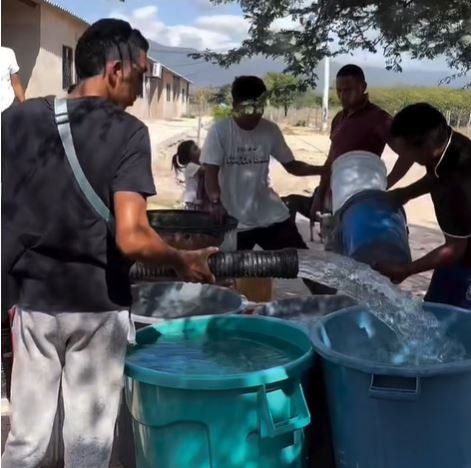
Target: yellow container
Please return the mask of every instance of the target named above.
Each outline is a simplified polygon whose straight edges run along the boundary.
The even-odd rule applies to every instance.
[[[271,301],[272,297],[273,289],[273,280],[270,278],[240,278],[236,280],[236,289],[247,298],[250,302],[267,302]]]

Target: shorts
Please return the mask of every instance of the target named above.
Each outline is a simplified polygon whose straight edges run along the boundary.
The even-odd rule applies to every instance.
[[[264,250],[279,250],[288,248],[303,249],[308,248],[299,232],[295,222],[291,219],[265,227],[256,228],[251,230],[239,232],[237,238],[237,250],[251,250],[257,245]]]

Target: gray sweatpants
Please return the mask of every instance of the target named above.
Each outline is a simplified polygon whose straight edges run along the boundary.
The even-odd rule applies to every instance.
[[[61,384],[64,406],[64,421],[63,432],[66,468],[107,468],[110,462],[115,423],[118,411],[123,380],[123,369],[127,340],[132,330],[128,311],[116,311],[97,313],[49,313],[28,311],[17,309],[12,328],[14,355],[10,409],[11,429],[2,458],[2,468],[38,468],[47,450],[58,404],[58,395]]]

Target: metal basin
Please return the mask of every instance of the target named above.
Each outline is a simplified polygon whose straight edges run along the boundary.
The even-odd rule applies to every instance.
[[[132,286],[133,301],[131,312],[134,322],[148,324],[155,323],[161,320],[167,320],[202,315],[210,315],[236,313],[240,313],[246,308],[247,304],[245,297],[229,289],[213,285],[178,282],[160,282],[156,283],[139,283]]]

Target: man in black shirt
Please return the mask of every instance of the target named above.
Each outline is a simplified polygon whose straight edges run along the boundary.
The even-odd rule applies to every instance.
[[[395,146],[401,155],[426,167],[427,173],[422,179],[407,187],[394,190],[389,193],[398,203],[403,204],[426,193],[430,193],[435,209],[436,217],[445,237],[445,243],[423,257],[405,266],[378,265],[377,269],[398,283],[411,275],[430,270],[435,270],[425,300],[430,302],[443,303],[471,309],[471,140],[448,126],[445,117],[436,109],[425,103],[418,103],[405,108],[395,116],[390,130]]]
[[[2,113],[2,126],[6,137],[2,139],[2,243],[5,250],[19,249],[7,271],[18,283],[19,290],[13,327],[14,357],[11,399],[11,428],[1,465],[10,468],[39,466],[47,448],[56,411],[59,388],[62,387],[65,415],[64,425],[65,467],[108,468],[121,390],[126,343],[132,329],[129,314],[131,298],[128,276],[132,260],[172,267],[184,279],[194,281],[213,281],[206,259],[215,249],[185,253],[169,247],[149,226],[146,213],[146,198],[155,193],[151,169],[151,152],[148,131],[144,124],[123,110],[135,101],[139,85],[147,68],[148,42],[125,21],[109,19],[94,23],[79,40],[74,54],[78,83],[67,100],[73,141],[80,165],[94,190],[114,214],[116,232],[110,233],[104,220],[98,215],[80,190],[64,151],[55,121],[53,97],[33,99]]]

